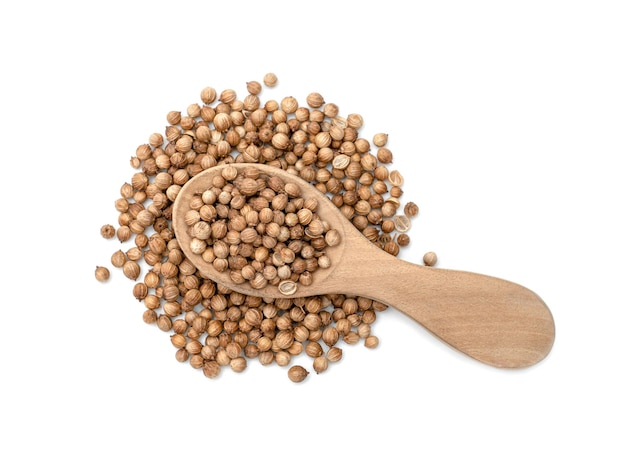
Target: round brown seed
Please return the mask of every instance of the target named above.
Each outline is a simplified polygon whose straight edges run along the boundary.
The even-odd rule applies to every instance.
[[[301,382],[307,377],[309,373],[304,367],[297,365],[291,367],[288,371],[288,375],[289,379],[295,383],[297,383]]]

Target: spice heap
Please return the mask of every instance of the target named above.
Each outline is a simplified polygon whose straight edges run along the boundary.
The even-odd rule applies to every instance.
[[[264,299],[240,294],[203,277],[181,250],[171,224],[173,204],[181,187],[201,171],[222,164],[235,163],[262,163],[278,167],[298,176],[325,194],[365,237],[388,253],[395,255],[409,243],[410,218],[418,214],[417,205],[411,202],[399,213],[403,179],[398,171],[389,169],[393,156],[387,145],[387,133],[375,134],[371,142],[358,134],[364,119],[358,114],[340,115],[338,106],[328,102],[318,93],[309,94],[304,105],[289,95],[281,100],[261,101],[262,83],[247,82],[247,93],[241,100],[232,88],[217,92],[212,86],[201,90],[199,102],[190,104],[184,113],[175,110],[168,113],[164,134],[157,132],[149,135],[148,142],[138,146],[129,163],[136,171],[120,189],[120,196],[115,202],[119,226],[103,225],[101,236],[119,240],[123,247],[112,254],[110,263],[135,283],[132,294],[145,305],[144,321],[170,334],[176,359],[202,371],[208,378],[216,377],[225,366],[239,373],[255,358],[263,365],[291,366],[287,377],[299,383],[310,374],[302,365],[293,365],[293,358],[304,352],[312,361],[312,369],[319,373],[342,358],[341,342],[348,345],[360,342],[370,348],[378,346],[378,338],[370,332],[377,313],[387,308],[384,304],[360,296],[335,294],[303,298]],[[188,219],[199,240],[203,229],[223,229],[219,220],[203,219],[203,208],[212,205],[201,196],[197,202],[200,221],[193,212]],[[242,206],[239,236],[249,236],[253,246],[258,242],[254,232],[246,230],[249,216],[270,219],[270,213],[259,208],[255,214],[245,213]],[[198,252],[214,257],[213,263],[225,253],[206,242],[197,242]],[[291,261],[293,249],[289,246],[273,247],[278,263]],[[312,219],[307,225],[308,211],[296,212],[299,226],[313,230],[314,208],[307,206]],[[303,244],[299,253],[305,264],[299,279],[301,284],[310,264],[304,251],[308,245]],[[110,279],[107,267],[96,267],[96,277],[100,282]],[[241,261],[242,268],[232,275],[237,280],[253,275]],[[287,271],[278,264],[275,277],[267,276],[267,281],[274,283]],[[277,85],[277,76],[269,74],[262,79],[267,87]],[[290,267],[292,275],[304,265],[294,257]],[[264,244],[267,253],[259,247],[252,253],[269,254],[271,248]],[[296,219],[285,213],[283,222],[288,225]],[[332,243],[331,229],[324,236],[326,243]],[[282,227],[278,229],[277,240],[284,231]]]
[[[317,215],[317,200],[310,198],[305,200],[298,185],[289,182],[285,183],[280,177],[263,174],[253,167],[245,167],[242,171],[227,165],[218,175],[214,175],[203,192],[192,197],[184,217],[190,237],[191,253],[199,255],[219,272],[227,272],[232,283],[239,284],[248,283],[253,289],[261,289],[269,285],[277,286],[282,295],[291,295],[296,292],[298,284],[305,286],[312,284],[312,274],[319,268],[330,268],[330,259],[323,253],[327,246],[336,246],[340,241],[340,234]]]

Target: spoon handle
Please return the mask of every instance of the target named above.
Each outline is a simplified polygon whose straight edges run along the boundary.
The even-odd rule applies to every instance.
[[[555,331],[553,318],[549,309],[539,296],[523,286],[497,278],[469,272],[432,268],[413,264],[382,253],[376,256],[378,267],[371,263],[361,262],[360,272],[352,276],[350,285],[357,294],[366,296],[394,307],[415,320],[436,336],[451,346],[475,359],[492,366],[507,368],[516,368],[530,366],[542,360],[550,351],[554,341]],[[350,282],[347,278],[343,282]]]

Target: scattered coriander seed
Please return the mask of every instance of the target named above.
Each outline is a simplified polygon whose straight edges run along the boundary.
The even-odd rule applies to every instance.
[[[324,103],[324,99],[321,94],[315,92],[311,92],[306,98],[306,101],[308,105],[312,108],[317,108],[321,107]]]
[[[367,323],[362,323],[359,319],[359,323],[360,323],[357,327],[357,334],[362,338],[367,338],[370,336],[371,330],[371,326]]]
[[[342,359],[343,351],[341,348],[337,347],[331,347],[328,351],[326,355],[327,357],[330,362],[337,362],[341,360]]]
[[[387,200],[397,202],[399,197],[401,197],[403,193],[403,189],[399,186],[392,186],[389,191],[390,196],[392,196]],[[399,205],[399,203],[396,204]]]
[[[409,202],[405,205],[404,210],[404,212],[407,217],[413,217],[417,215],[419,211],[419,209],[417,205],[413,202]]]
[[[144,311],[143,315],[143,319],[144,323],[148,324],[152,324],[156,322],[158,316],[156,312],[152,309],[148,309]]]
[[[266,86],[270,87],[275,87],[278,81],[278,80],[277,76],[273,73],[268,73],[264,76],[263,80],[263,82]]]
[[[402,233],[398,235],[396,239],[397,244],[402,247],[408,246],[410,242],[410,237],[406,233]]]
[[[335,345],[338,341],[339,339],[339,334],[337,330],[334,326],[327,326],[323,331],[322,335],[322,339],[327,346],[331,347]]]
[[[323,354],[323,350],[321,346],[318,342],[314,341],[309,341],[306,346],[305,349],[306,354],[311,357],[314,358],[321,356]]]
[[[423,257],[423,261],[426,266],[434,266],[437,262],[437,257],[436,253],[432,252],[426,252]]]
[[[126,251],[126,256],[129,260],[133,261],[137,261],[140,260],[143,255],[143,254],[142,250],[138,247],[132,247]]]
[[[349,331],[348,333],[343,336],[343,341],[348,344],[351,345],[358,343],[360,339],[359,335],[355,332],[353,331]]]
[[[279,351],[275,353],[275,360],[278,365],[284,367],[288,365],[290,363],[291,359],[291,355],[288,351],[282,350]]]
[[[214,378],[218,376],[221,370],[220,366],[216,361],[212,360],[213,361],[206,361],[203,367],[203,371],[204,375],[208,378]]]
[[[132,233],[133,233],[128,225],[121,225],[117,230],[116,234],[118,239],[121,243],[128,241],[131,237]]]
[[[167,122],[171,125],[176,125],[180,123],[181,117],[181,112],[177,111],[172,111],[167,114]]]
[[[109,270],[105,267],[101,266],[97,266],[95,270],[95,276],[97,280],[101,282],[105,282],[109,279],[110,275],[110,274]]]
[[[239,373],[245,370],[247,366],[247,362],[245,358],[243,357],[238,357],[231,359],[232,360],[228,363],[233,371]]]
[[[249,93],[253,95],[257,95],[261,93],[262,89],[262,88],[261,84],[257,81],[249,81],[251,82],[247,82],[246,87]]]
[[[410,229],[411,223],[409,218],[405,215],[399,215],[395,217],[394,221],[398,232],[404,233],[408,231]]]
[[[384,147],[387,143],[388,138],[388,134],[384,133],[378,133],[374,135],[373,140],[373,144],[378,147]]]
[[[329,361],[327,357],[323,356],[319,356],[314,359],[313,364],[313,368],[317,374],[321,373],[327,370]]]
[[[178,362],[186,362],[189,358],[189,352],[184,348],[179,348],[176,352],[175,356]]]
[[[115,227],[109,224],[106,224],[101,227],[100,233],[101,231],[101,236],[106,239],[110,239],[114,237],[116,232]]]
[[[370,348],[375,348],[378,346],[379,342],[379,341],[378,337],[371,335],[367,337],[366,338],[364,342],[365,347]]]
[[[217,91],[212,87],[205,87],[201,92],[200,97],[203,103],[207,105],[208,105],[214,102],[217,98]],[[177,124],[180,120],[180,113],[178,113],[178,117],[179,117],[177,122],[173,123],[170,122],[170,124]],[[168,119],[169,121],[169,117],[168,115]]]
[[[401,186],[404,182],[404,178],[398,170],[394,170],[389,173],[388,180],[393,186]]]
[[[391,255],[396,256],[399,254],[399,246],[397,242],[392,240],[388,241],[386,241],[383,246],[383,250]]]
[[[139,277],[140,271],[140,267],[137,262],[128,260],[124,263],[122,267],[124,275],[129,279],[131,280],[135,280]]]
[[[352,128],[356,130],[360,129],[362,126],[364,121],[362,116],[360,114],[352,113],[353,114],[349,114],[346,120],[347,122],[347,126]]]
[[[146,284],[142,282],[137,282],[133,288],[133,294],[136,299],[140,301],[145,299],[148,295],[148,288]]]
[[[304,367],[297,365],[291,367],[288,371],[288,376],[291,381],[295,383],[297,383],[301,382],[307,377],[309,373]]]
[[[393,156],[392,151],[385,147],[382,147],[377,150],[377,157],[379,161],[380,162],[386,164],[391,163],[393,159]]]

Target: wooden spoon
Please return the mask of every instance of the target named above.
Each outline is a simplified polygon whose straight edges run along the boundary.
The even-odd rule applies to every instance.
[[[342,235],[340,244],[324,249],[331,262],[331,268],[316,270],[313,274],[313,283],[309,286],[299,285],[292,297],[332,294],[342,294],[364,296],[384,303],[406,314],[449,345],[477,360],[492,366],[507,368],[518,368],[532,365],[543,359],[550,351],[555,338],[555,327],[551,312],[539,296],[523,286],[497,278],[469,272],[432,268],[406,262],[383,251],[368,240],[344,216],[325,195],[304,180],[275,167],[259,164],[227,164],[238,168],[255,167],[263,174],[279,176],[283,181],[298,184],[304,198],[316,198],[319,202],[317,213]],[[213,266],[191,251],[189,229],[184,220],[191,198],[210,187],[213,177],[222,173],[224,164],[199,173],[183,186],[176,198],[173,209],[173,227],[181,249],[202,275],[237,292],[263,297],[286,298],[276,286],[268,285],[259,291],[246,284],[232,284],[227,272],[217,272]]]

